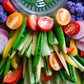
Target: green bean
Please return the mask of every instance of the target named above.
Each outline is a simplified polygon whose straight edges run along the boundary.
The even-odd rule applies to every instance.
[[[35,70],[39,62],[42,50],[42,46],[43,38],[43,32],[40,32],[38,39],[36,50],[34,61],[33,66],[33,67]]]
[[[11,60],[9,56],[7,59],[6,66],[4,71],[4,75],[3,73],[4,77],[8,72],[10,67]]]

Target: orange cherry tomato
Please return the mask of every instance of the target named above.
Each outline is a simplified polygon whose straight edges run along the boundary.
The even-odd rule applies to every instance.
[[[23,21],[23,17],[21,13],[15,12],[11,14],[10,14],[7,19],[6,22],[6,24],[9,28],[15,30],[13,29],[18,29],[21,25]]]
[[[58,71],[62,66],[62,65],[56,53],[55,52],[51,53],[51,55],[49,57],[49,63],[52,69],[56,71]]]
[[[70,13],[67,9],[63,8],[62,8],[58,9],[58,10],[55,17],[56,17],[56,20],[58,24],[63,26],[68,24],[70,22],[71,18]]]

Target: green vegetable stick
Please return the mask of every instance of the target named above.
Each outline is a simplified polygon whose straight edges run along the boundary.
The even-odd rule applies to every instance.
[[[17,47],[17,45],[20,40],[22,36],[24,31],[25,31],[26,25],[26,21],[27,17],[26,15],[23,21],[23,23],[19,32],[16,38],[16,40],[15,40],[13,45],[11,49],[12,51],[16,49]]]
[[[54,29],[55,29],[58,40],[59,44],[59,52],[61,52],[63,48],[64,42],[64,36],[63,31],[61,27],[56,21],[57,20],[53,19],[54,21]]]
[[[33,67],[35,70],[39,62],[42,50],[42,46],[43,38],[43,32],[40,32],[38,39],[36,50],[34,61],[33,66]]]
[[[3,73],[4,77],[8,72],[10,67],[11,61],[10,57],[7,58],[6,66],[4,71],[4,75]]]

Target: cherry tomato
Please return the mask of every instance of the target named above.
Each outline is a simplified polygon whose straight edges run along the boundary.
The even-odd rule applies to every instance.
[[[15,12],[11,14],[10,14],[7,19],[6,21],[6,25],[11,29],[17,29],[21,26],[23,21],[23,17],[21,13]]]
[[[48,76],[47,77],[46,73],[44,68],[41,73],[41,78],[42,82],[46,82],[50,80],[52,77],[52,75]]]
[[[14,12],[16,9],[15,8],[10,1],[11,0],[3,0],[3,8],[8,12]]]
[[[30,15],[27,17],[27,26],[32,30],[37,31],[38,30],[37,25],[38,17],[34,14]]]
[[[16,70],[14,70],[12,74],[9,74],[9,73],[4,77],[3,82],[4,83],[12,84],[16,84],[18,82],[22,75],[23,69],[22,63],[21,63]]]
[[[58,71],[62,66],[62,65],[56,53],[55,52],[51,53],[51,55],[49,57],[49,63],[52,69],[56,71]]]
[[[55,17],[56,17],[56,20],[58,24],[63,26],[68,24],[69,23],[71,18],[70,13],[67,9],[63,8],[62,8],[58,9],[58,10]]]
[[[53,27],[54,23],[53,19],[48,16],[43,16],[39,18],[37,25],[40,30],[44,32],[51,30]]]
[[[83,57],[84,59],[84,51],[81,51],[81,57]]]
[[[70,21],[70,23],[64,27],[64,32],[69,36],[73,36],[77,34],[80,30],[80,26],[77,22],[73,21]]]
[[[67,53],[71,53],[74,49],[73,45],[72,47],[71,45],[68,49],[66,46]]]

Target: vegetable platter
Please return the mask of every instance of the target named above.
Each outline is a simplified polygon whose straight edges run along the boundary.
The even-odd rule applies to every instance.
[[[84,1],[82,0],[71,0],[66,2],[64,7],[60,8],[56,10],[54,15],[50,16],[47,15],[39,16],[35,14],[29,14],[28,16],[18,11],[10,0],[0,0],[0,84],[68,84],[66,83],[73,84],[84,84],[83,76],[84,72],[84,19]]]

